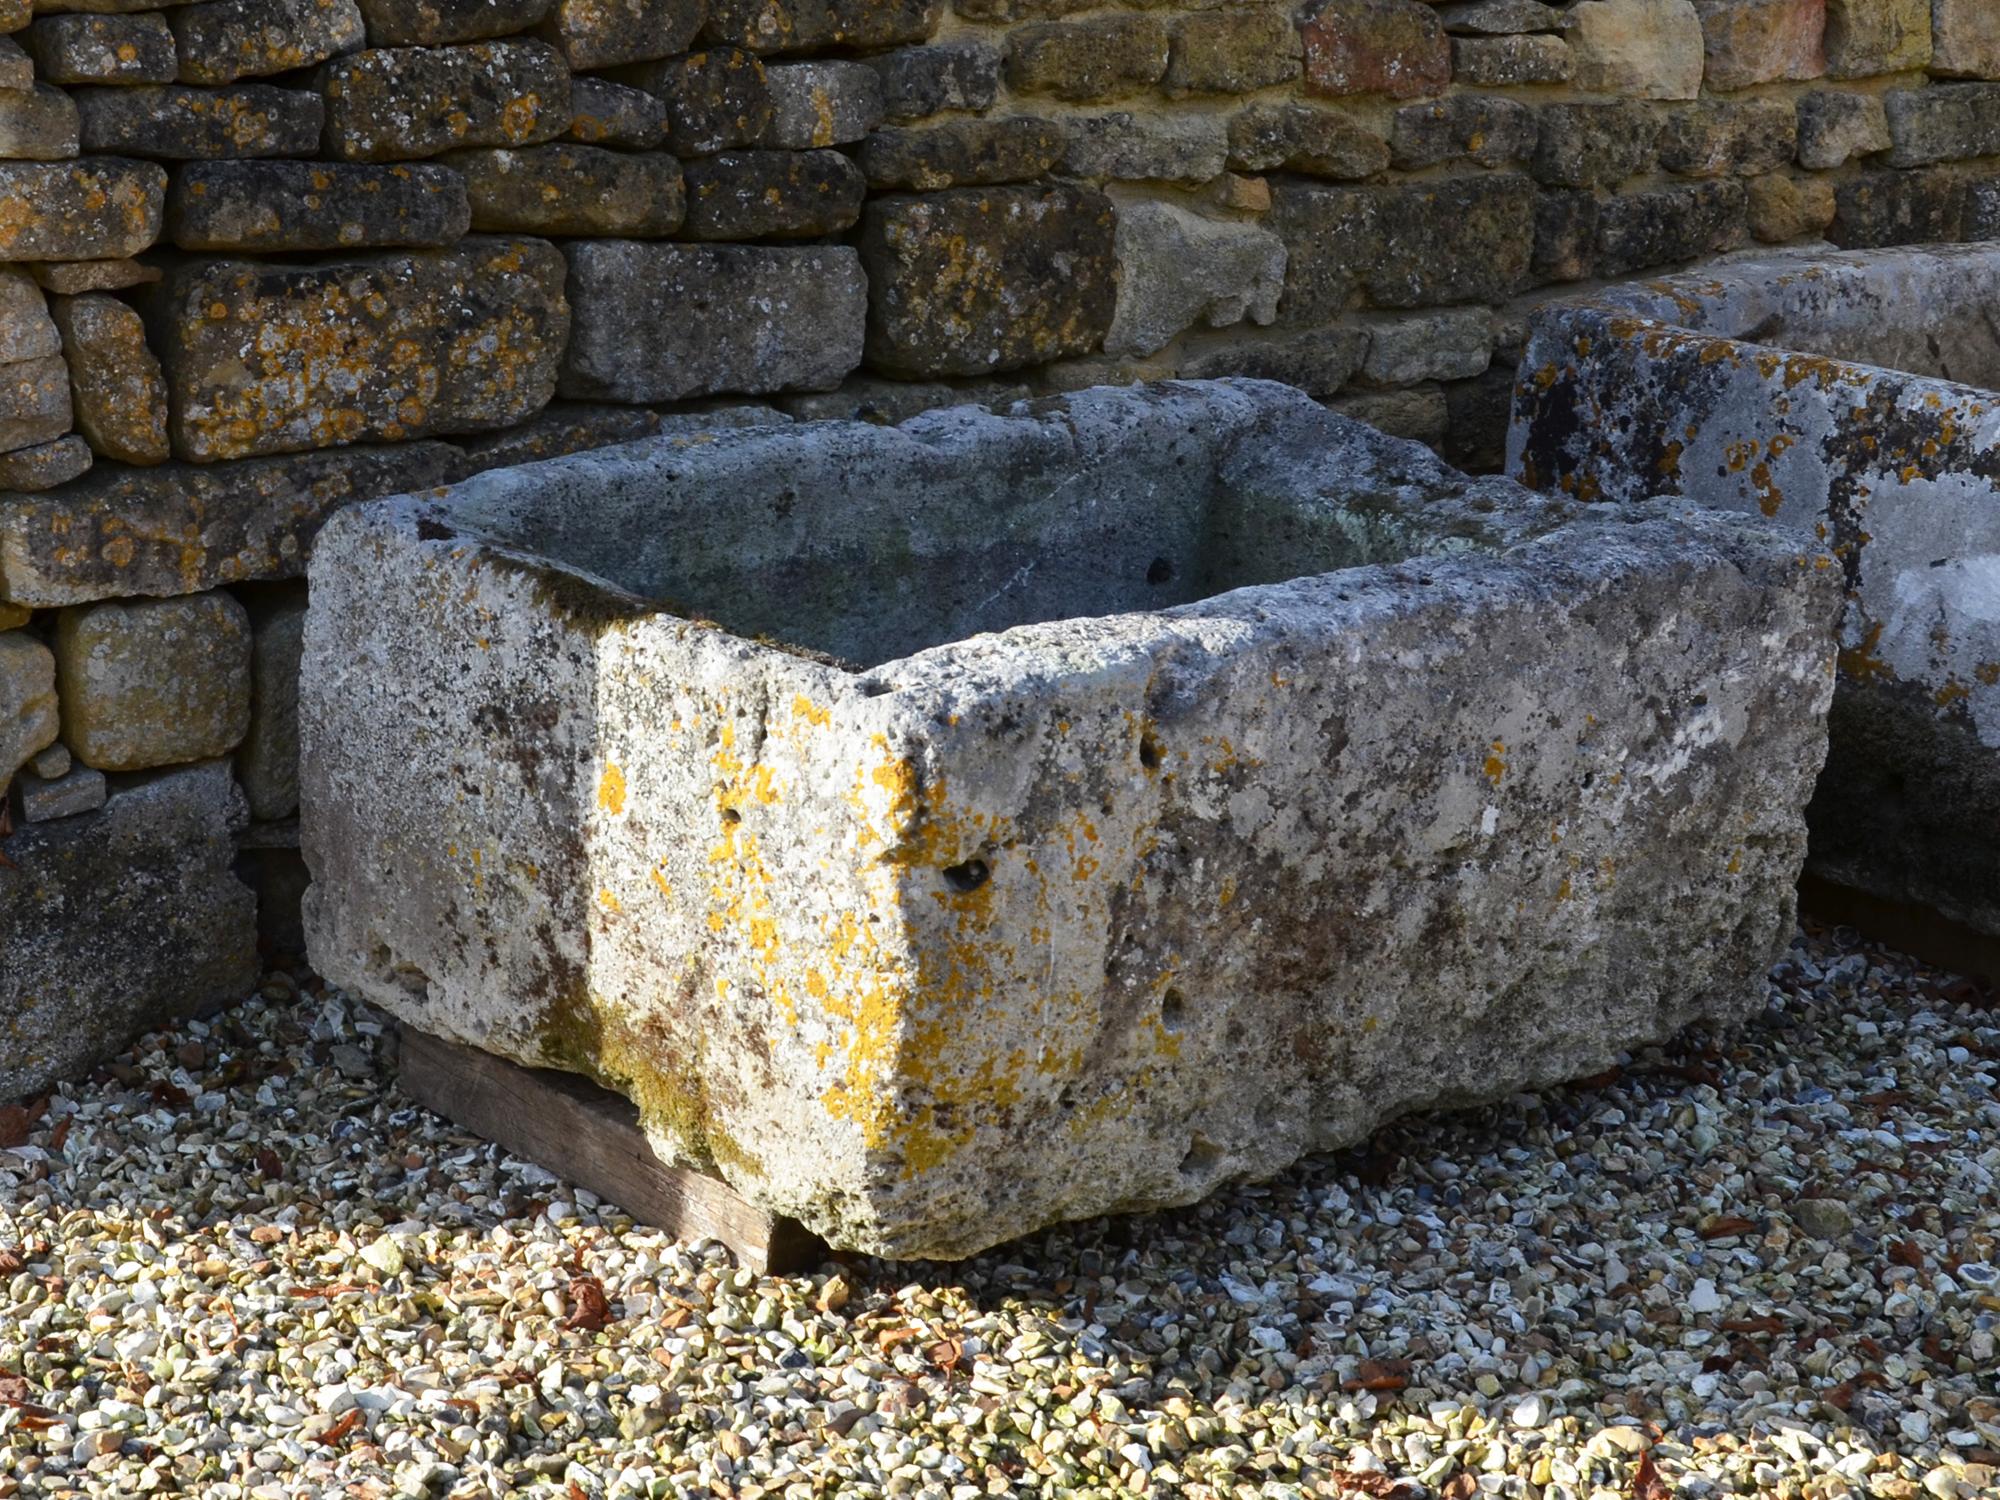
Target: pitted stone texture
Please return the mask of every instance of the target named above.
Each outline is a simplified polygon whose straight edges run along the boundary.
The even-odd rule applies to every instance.
[[[107,772],[137,771],[229,754],[243,738],[250,718],[252,637],[247,613],[229,594],[219,591],[182,598],[109,602],[68,608],[58,616],[53,641],[60,695],[63,742],[82,763]]]
[[[1704,70],[1703,31],[1691,0],[1581,0],[1568,13],[1567,35],[1572,57],[1571,84],[1582,92],[1654,99],[1693,99],[1700,93]]]
[[[40,494],[10,494],[0,506],[0,597],[49,607],[131,595],[174,596],[248,580],[301,576],[310,540],[329,513],[347,503],[446,483],[468,471],[456,448],[432,441],[202,464],[168,463],[148,470],[106,465]],[[47,446],[63,451],[40,460],[46,449],[28,449],[4,458],[37,456],[39,462],[82,459],[77,471],[89,468],[88,449],[79,438]]]
[[[997,97],[1001,68],[1001,54],[985,40],[966,38],[932,45],[904,48],[865,60],[880,78],[886,119],[906,124],[949,110],[984,110]]]
[[[686,214],[681,237],[689,240],[726,241],[816,238],[835,234],[856,223],[868,188],[864,174],[846,154],[832,150],[784,151],[732,151],[686,163]]]
[[[1900,168],[1981,157],[2000,151],[2000,83],[1966,83],[1916,89],[1891,89],[1883,99],[1892,146],[1889,163]]]
[[[0,789],[23,766],[57,739],[59,724],[54,656],[36,637],[18,629],[0,630]]]
[[[216,761],[123,784],[98,812],[27,825],[6,841],[7,862],[0,866],[0,948],[9,960],[0,970],[0,1100],[29,1096],[82,1076],[146,1029],[249,996],[258,976],[255,899],[231,872],[244,810],[226,764]]]
[[[572,78],[571,90],[572,116],[567,138],[581,144],[644,150],[659,146],[666,140],[667,122],[663,104],[644,90],[595,77]]]
[[[1943,76],[1982,79],[2000,79],[2000,10],[1984,0],[1933,0],[1933,53],[1930,70]]]
[[[1546,186],[1570,188],[1615,187],[1626,179],[1650,170],[1656,163],[1660,116],[1654,109],[1632,100],[1601,103],[1548,105],[1538,112],[1540,131],[1531,169],[1536,180]]]
[[[1767,82],[1818,78],[1826,73],[1825,38],[1827,0],[1693,0],[1704,30],[1705,82],[1711,91],[1729,91]]]
[[[1839,79],[1860,78],[1924,68],[1932,58],[1932,0],[1827,0],[1826,50],[1829,76]]]
[[[569,71],[556,50],[540,42],[509,41],[434,48],[393,48],[365,51],[323,66],[319,83],[326,102],[325,144],[328,155],[348,161],[387,161],[435,156],[455,147],[528,145],[560,137],[570,125]]]
[[[770,128],[776,109],[764,65],[753,53],[740,49],[716,48],[637,67],[624,76],[660,99],[666,111],[668,148],[681,157],[707,155],[733,147],[754,146]]]
[[[1459,85],[1478,87],[1506,87],[1533,84],[1553,84],[1567,81],[1571,73],[1571,55],[1567,43],[1560,37],[1541,35],[1516,35],[1512,36],[1473,38],[1453,37],[1450,42],[1453,78]]]
[[[571,70],[581,71],[653,59],[683,52],[699,32],[707,9],[705,0],[555,0],[542,27],[543,35],[561,51]]]
[[[1840,182],[1836,188],[1837,213],[1828,238],[1839,247],[1851,248],[1941,242],[1963,239],[1968,195],[1965,178],[1950,169],[1937,168],[1864,173]]]
[[[1219,116],[1177,112],[1155,114],[1120,111],[1105,114],[1064,116],[1062,125],[1068,139],[1062,168],[1067,175],[1100,181],[1159,181],[1189,185],[1205,184],[1224,170],[1228,151],[1227,126]]]
[[[0,452],[50,443],[64,435],[72,424],[72,409],[66,365],[61,355],[0,364]]]
[[[794,150],[834,146],[861,140],[884,120],[885,108],[880,75],[865,62],[833,60],[769,64],[765,69],[773,115],[758,144],[769,148]]]
[[[709,0],[704,34],[714,42],[760,53],[804,52],[830,48],[869,50],[928,40],[936,29],[942,10],[941,0]]]
[[[25,769],[16,775],[12,790],[12,800],[17,821],[28,823],[44,822],[91,812],[103,806],[108,796],[107,779],[102,772],[76,765],[49,778]]]
[[[263,77],[304,68],[361,48],[366,41],[364,19],[355,0],[210,0],[180,7],[169,13],[179,64],[179,80],[191,84],[226,84],[247,77]]]
[[[41,357],[58,352],[61,347],[61,339],[41,289],[25,269],[0,266],[0,364]]]
[[[1285,246],[1275,234],[1257,225],[1207,219],[1167,203],[1138,203],[1118,213],[1115,236],[1119,288],[1113,320],[1104,342],[1105,353],[1142,355],[1156,352],[1185,330],[1199,324],[1218,329],[1246,321],[1267,325],[1274,320],[1284,278]]]
[[[385,165],[276,161],[193,162],[176,168],[167,195],[165,235],[178,248],[197,251],[292,252],[401,247],[442,247],[463,238],[472,221],[463,178],[445,166],[423,163]]]
[[[250,83],[214,88],[173,85],[76,89],[73,94],[79,112],[82,144],[86,151],[175,160],[314,155],[318,151],[325,112],[320,96],[309,90]]]
[[[88,444],[80,437],[70,435],[53,441],[0,454],[0,490],[39,492],[67,483],[88,471],[94,458]],[[5,607],[0,605],[0,616],[4,615]]]
[[[628,153],[572,144],[557,143],[518,149],[481,149],[453,153],[445,159],[461,176],[475,230],[554,235],[616,235],[645,238],[669,235],[681,226],[683,215],[682,173],[678,159],[661,153]]]
[[[1180,17],[1172,27],[1172,49],[1163,85],[1169,95],[1249,93],[1295,80],[1302,72],[1302,48],[1298,31],[1288,12],[1271,8],[1198,12]]]
[[[1287,170],[1341,181],[1370,177],[1390,166],[1390,146],[1376,133],[1353,121],[1342,111],[1300,104],[1254,103],[1230,118],[1228,130],[1228,166],[1243,171]],[[1403,110],[1397,114],[1400,135]]]
[[[369,43],[376,47],[415,45],[429,46],[494,39],[529,30],[547,14],[554,0],[357,0],[367,25]]]
[[[953,190],[934,194],[881,196],[868,202],[859,244],[869,280],[868,359],[872,370],[911,378],[992,373],[1096,351],[1111,325],[1114,300],[1113,207],[1104,196],[1065,185]]]
[[[165,170],[153,163],[98,157],[85,162],[47,163],[0,161],[0,199],[9,205],[10,213],[0,221],[0,260],[12,262],[117,258],[133,255],[151,246],[159,236],[167,177]]]
[[[1712,181],[1681,187],[1628,192],[1607,200],[1599,210],[1596,270],[1600,275],[1620,275],[1644,268],[1690,261],[1740,245],[1747,231],[1747,191],[1738,181]]]
[[[573,242],[565,248],[569,264],[568,297],[574,320],[559,387],[565,397],[633,402],[669,401],[724,393],[757,394],[796,389],[831,389],[860,363],[867,285],[856,252],[846,247],[681,246],[610,240]]]
[[[89,291],[113,291],[154,283],[161,279],[160,270],[127,257],[113,259],[30,263],[24,268],[44,290],[57,294],[72,295]]]
[[[20,32],[21,43],[34,62],[37,77],[50,84],[135,84],[172,82],[177,71],[175,38],[164,15],[155,13],[125,15],[64,14],[42,17]]]
[[[1658,163],[1669,172],[1685,176],[1752,175],[1769,172],[1791,163],[1797,145],[1797,116],[1795,106],[1788,99],[1760,99],[1747,101],[1708,100],[1672,108],[1665,113],[1658,139]]]
[[[155,465],[169,458],[166,387],[159,363],[147,345],[144,325],[138,313],[123,301],[102,292],[57,299],[53,305],[54,319],[61,332],[76,427],[100,456],[138,465]]]
[[[0,160],[65,160],[77,156],[81,148],[81,127],[76,102],[65,91],[42,83],[24,91],[0,93]]]
[[[1540,136],[1536,112],[1515,100],[1460,93],[1447,99],[1406,106],[1396,111],[1392,123],[1391,146],[1395,166],[1411,171],[1463,158],[1489,168],[1532,160]]]
[[[1837,205],[1833,183],[1817,178],[1775,173],[1746,182],[1748,222],[1753,236],[1760,241],[1773,244],[1823,235],[1834,219]]]
[[[1892,145],[1885,109],[1880,97],[1830,90],[1814,90],[1798,100],[1798,159],[1801,166],[1816,171],[1840,167],[1851,159],[1884,151]]]
[[[1005,74],[1010,88],[1022,94],[1045,94],[1070,102],[1101,102],[1134,93],[1161,80],[1169,60],[1169,32],[1161,19],[1145,14],[1115,14],[1074,21],[1043,23],[1022,27],[1009,37]]]
[[[967,1254],[1057,1220],[1181,1202],[1363,1136],[1389,1115],[1574,1078],[1695,1018],[1759,1012],[1765,966],[1789,938],[1805,800],[1823,751],[1837,585],[1793,539],[1754,522],[1692,511],[1631,521],[1463,475],[1278,388],[1229,385],[1094,392],[997,415],[959,408],[888,429],[846,423],[673,438],[478,478],[435,500],[401,499],[338,517],[315,552],[301,703],[309,951],[327,979],[432,1033],[591,1076],[634,1097],[658,1150],[713,1167],[756,1202],[799,1218],[839,1246],[895,1256]]]
[[[1812,532],[1841,558],[1848,593],[1833,751],[1813,809],[1813,866],[1824,878],[1926,907],[1991,934],[2000,926],[2000,709],[2000,632],[1991,604],[2000,531],[1991,503],[1993,474],[2000,468],[2000,417],[1989,391],[2000,384],[2000,342],[1984,314],[2000,291],[2000,254],[1985,246],[1772,256],[1643,287],[1617,288],[1539,313],[1523,362],[1509,468],[1537,485],[1621,501],[1668,491]]]
[[[945,188],[1027,181],[1044,175],[1061,159],[1065,143],[1062,127],[1054,122],[1021,116],[1000,119],[943,121],[922,128],[878,130],[870,134],[856,157],[870,188],[931,191]]]
[[[1331,96],[1378,94],[1401,99],[1444,93],[1451,76],[1451,44],[1432,7],[1414,0],[1316,0],[1301,13],[1305,84],[1308,92]]]
[[[307,600],[302,584],[272,585],[268,591],[248,591],[252,639],[250,712],[246,732],[235,754],[235,768],[253,819],[266,822],[290,818],[298,811],[298,678]]]
[[[154,295],[155,338],[172,394],[174,447],[178,457],[206,461],[497,428],[532,415],[551,397],[569,323],[561,254],[544,241],[474,236],[448,250],[385,253],[302,267],[270,266],[235,260],[196,260],[175,269]]]

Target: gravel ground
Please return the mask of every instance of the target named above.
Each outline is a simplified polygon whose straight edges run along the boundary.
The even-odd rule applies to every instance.
[[[395,1090],[380,1017],[278,973],[260,1001],[146,1040],[98,1080],[57,1097],[30,1120],[0,1112],[0,1168],[0,1497],[79,1494],[713,1496],[1072,1494],[1538,1496],[1545,1500],[1648,1500],[1711,1495],[1951,1497],[2000,1494],[2000,1101],[2000,1016],[1982,990],[1835,936],[1803,939],[1774,977],[1768,1016],[1737,1033],[1690,1039],[1556,1094],[1394,1126],[1367,1147],[1177,1213],[1070,1225],[956,1267],[831,1262],[813,1277],[751,1278],[717,1248],[672,1243],[411,1106]]]

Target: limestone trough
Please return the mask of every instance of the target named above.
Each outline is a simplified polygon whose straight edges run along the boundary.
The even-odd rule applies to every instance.
[[[1463,474],[1276,385],[1226,381],[1098,391],[995,413],[959,407],[888,428],[836,423],[669,438],[508,470],[338,514],[316,545],[302,699],[309,945],[322,972],[426,1031],[525,1063],[579,1071],[635,1098],[654,1145],[845,1247],[898,1256],[960,1256],[1063,1218],[1184,1203],[1420,1107],[1467,1103],[1600,1070],[1628,1045],[1761,1006],[1766,966],[1786,940],[1832,676],[1833,574],[1777,527],[1698,509],[1588,507]]]
[[[1508,470],[1529,485],[1585,500],[1626,501],[1668,493],[1810,529],[1838,559],[1847,593],[1828,767],[1811,808],[1811,870],[1825,879],[1893,901],[1921,904],[1992,935],[2000,927],[2000,474],[2000,244],[1758,257],[1705,273],[1607,289],[1538,312],[1516,395]]]

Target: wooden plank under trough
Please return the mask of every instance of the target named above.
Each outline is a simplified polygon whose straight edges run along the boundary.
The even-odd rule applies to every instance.
[[[826,1254],[825,1245],[796,1222],[754,1207],[717,1178],[659,1161],[644,1136],[631,1102],[570,1073],[527,1068],[479,1050],[441,1040],[407,1026],[401,1028],[401,1087],[422,1106],[627,1210],[636,1219],[682,1239],[712,1238],[729,1246],[744,1267],[760,1274],[810,1269]]]

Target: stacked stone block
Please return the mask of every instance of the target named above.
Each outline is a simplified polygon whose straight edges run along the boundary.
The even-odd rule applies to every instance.
[[[2000,9],[1986,0],[1173,0],[18,0],[0,7],[0,779],[15,828],[109,816],[126,782],[228,763],[257,850],[283,845],[291,806],[288,665],[304,562],[317,527],[339,505],[696,421],[903,417],[923,407],[1171,375],[1276,377],[1475,468],[1496,462],[1525,303],[1558,285],[1680,266],[1756,241],[1866,245],[1990,235],[2000,211]],[[231,800],[204,793],[180,803],[222,817]]]

